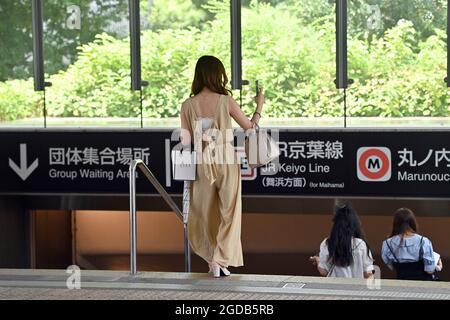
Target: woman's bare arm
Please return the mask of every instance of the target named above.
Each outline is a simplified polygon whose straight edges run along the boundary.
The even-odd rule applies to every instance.
[[[326,277],[328,275],[328,271],[327,270],[322,268],[318,266],[317,268],[319,273],[320,273],[321,276]]]
[[[187,113],[187,107],[188,109],[187,101],[186,101],[182,104],[180,113],[181,127],[181,136],[180,134],[181,139],[181,143],[185,146],[190,144],[191,143],[191,139],[189,129]]]
[[[320,257],[316,255],[309,258],[309,260],[314,264],[312,265],[316,266],[318,271],[320,275],[326,277],[328,274],[328,270],[327,270],[323,268],[319,267],[320,261]]]
[[[254,124],[259,122],[261,116],[261,112],[264,101],[264,96],[261,90],[257,98],[256,97],[257,106],[256,110],[251,119],[249,120],[247,116],[243,113],[241,109],[237,103],[234,99],[230,97],[229,102],[229,106],[230,114],[235,121],[245,130],[252,128]]]

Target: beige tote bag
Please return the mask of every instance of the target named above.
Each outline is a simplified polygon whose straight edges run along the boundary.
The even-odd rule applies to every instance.
[[[272,137],[268,134],[267,129],[262,129],[256,124],[254,124],[254,127],[246,132],[245,145],[245,150],[249,167],[254,168],[266,165],[275,159],[280,156],[280,150],[277,144]]]

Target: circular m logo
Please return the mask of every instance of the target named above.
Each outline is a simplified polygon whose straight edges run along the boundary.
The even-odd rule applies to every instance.
[[[391,153],[389,148],[383,147],[360,147],[357,152],[357,175],[359,180],[363,181],[378,182],[382,182],[390,180],[391,176]]]

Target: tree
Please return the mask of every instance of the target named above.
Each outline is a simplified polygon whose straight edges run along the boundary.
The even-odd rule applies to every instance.
[[[393,1],[381,0],[348,0],[348,12],[349,30],[350,34],[359,36],[380,38],[384,35],[386,31],[396,26],[399,21],[404,20],[411,21],[417,31],[417,40],[424,40],[435,33],[434,29],[446,29],[447,14],[446,10],[447,0],[397,0]]]
[[[45,70],[49,75],[65,69],[77,59],[77,48],[82,45],[93,41],[96,35],[105,32],[120,38],[128,34],[128,0],[76,0],[45,0],[43,9],[44,31],[44,46]],[[32,76],[32,24],[31,1],[22,0],[4,1],[0,4],[0,41],[1,45],[0,50],[0,81],[11,79],[24,79]],[[74,28],[71,24],[77,13],[72,9],[74,4],[79,7],[80,17],[80,24]]]
[[[0,81],[4,81],[8,79],[21,78],[28,78],[32,73],[32,48],[31,25],[31,2],[24,0],[18,0],[16,1],[1,1],[0,7]]]

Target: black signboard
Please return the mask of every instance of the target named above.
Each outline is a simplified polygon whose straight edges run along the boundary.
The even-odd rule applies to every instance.
[[[278,167],[269,166],[251,170],[245,164],[241,166],[244,194],[287,196],[339,196],[394,197],[450,198],[450,131],[418,131],[330,130],[318,131],[296,130],[279,130],[279,143],[281,154]],[[173,181],[171,177],[170,149],[178,142],[170,140],[172,132],[168,130],[117,131],[111,130],[43,131],[0,131],[1,150],[0,163],[0,194],[64,194],[69,193],[92,194],[128,194],[129,164],[131,159],[139,158],[145,162],[169,193],[182,194],[182,182]],[[155,191],[142,175],[138,174],[137,187],[139,193],[154,193]],[[244,151],[238,147],[238,155]]]

